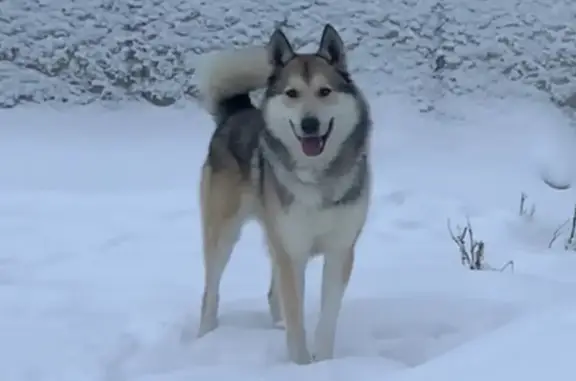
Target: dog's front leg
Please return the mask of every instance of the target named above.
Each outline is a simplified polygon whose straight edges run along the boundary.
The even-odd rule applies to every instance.
[[[269,243],[274,264],[273,271],[274,280],[279,296],[282,314],[284,319],[287,349],[291,361],[297,364],[305,365],[311,363],[311,358],[306,341],[306,334],[304,324],[304,308],[305,274],[307,258],[301,258],[290,256],[283,247],[278,239],[274,237],[269,237]]]
[[[295,260],[286,255],[280,255],[277,259],[277,268],[276,272],[278,281],[278,287],[281,305],[282,315],[284,318],[287,347],[290,359],[295,363],[304,365],[311,362],[311,358],[306,341],[306,334],[304,324],[304,300],[305,274],[306,262],[303,260]]]
[[[333,358],[333,356],[336,328],[344,294],[349,280],[353,265],[354,255],[354,249],[353,248],[340,252],[326,253],[324,259],[320,316],[315,333],[315,360],[320,361]]]

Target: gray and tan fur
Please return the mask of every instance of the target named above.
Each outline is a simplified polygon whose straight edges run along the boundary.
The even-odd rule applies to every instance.
[[[288,355],[291,361],[300,364],[333,358],[335,331],[343,297],[352,271],[356,243],[365,223],[370,199],[370,173],[368,150],[371,122],[368,104],[348,73],[344,45],[337,31],[329,23],[324,29],[318,51],[314,54],[296,54],[282,31],[278,29],[273,33],[267,46],[221,52],[209,56],[197,70],[201,95],[216,124],[202,172],[200,188],[205,270],[205,285],[202,303],[199,337],[218,327],[219,284],[244,222],[250,218],[257,218],[265,232],[271,263],[271,278],[268,299],[272,321],[285,326]],[[304,323],[304,285],[306,265],[311,257],[324,253],[320,317],[315,333],[315,348],[313,357],[307,347]],[[261,88],[265,89],[264,99],[258,108],[252,104],[248,93]]]

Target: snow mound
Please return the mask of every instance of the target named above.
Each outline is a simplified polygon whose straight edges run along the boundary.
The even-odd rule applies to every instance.
[[[543,94],[557,103],[572,105],[574,86],[575,31],[572,26],[576,13],[576,4],[568,0],[549,2],[539,0],[467,1],[455,0],[366,0],[329,2],[320,0],[312,2],[279,0],[273,3],[251,0],[220,2],[173,0],[80,1],[76,0],[23,0],[4,2],[0,16],[0,107],[13,107],[21,103],[54,101],[75,104],[85,104],[97,101],[144,100],[160,107],[195,98],[194,63],[198,54],[217,49],[265,42],[275,25],[281,24],[298,48],[315,49],[322,25],[330,21],[339,30],[352,52],[352,69],[371,94],[394,92],[408,93],[420,100],[424,109],[432,107],[435,99],[447,94],[486,93],[498,96]]]

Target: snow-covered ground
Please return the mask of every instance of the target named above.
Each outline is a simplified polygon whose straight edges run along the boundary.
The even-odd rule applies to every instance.
[[[345,299],[337,336],[336,360],[300,367],[287,363],[283,332],[272,327],[267,310],[268,265],[258,226],[248,225],[223,280],[221,328],[196,341],[202,275],[197,198],[198,174],[212,126],[206,114],[196,109],[158,109],[134,106],[115,111],[90,108],[55,111],[40,106],[0,112],[0,373],[1,381],[28,381],[333,380],[394,381],[449,380],[574,380],[573,360],[576,338],[576,253],[562,250],[562,236],[551,250],[547,245],[557,226],[571,216],[576,191],[557,192],[540,181],[540,171],[572,181],[576,176],[566,145],[570,137],[567,120],[551,107],[522,101],[478,102],[470,100],[446,101],[452,117],[418,113],[417,106],[403,98],[388,96],[373,101],[375,127],[373,144],[374,194],[369,220],[359,244],[357,264]],[[446,221],[461,225],[469,217],[477,238],[486,241],[486,261],[495,268],[513,259],[515,271],[470,271],[461,266],[458,250],[448,235]],[[309,270],[307,324],[314,324],[318,309],[319,267],[315,261]],[[527,206],[537,205],[532,219],[518,216],[520,192],[528,194]]]
[[[411,94],[427,107],[431,98],[441,94],[491,93],[499,95],[538,94],[563,104],[575,91],[576,32],[573,27],[576,14],[576,2],[569,0],[343,0],[336,1],[248,0],[193,1],[187,0],[8,0],[1,3],[0,19],[0,107],[13,107],[24,103],[54,101],[72,104],[83,104],[105,100],[139,99],[158,105],[165,105],[188,99],[195,94],[193,74],[197,55],[210,50],[262,43],[267,41],[275,25],[280,23],[297,48],[315,49],[324,22],[334,23],[352,52],[351,69],[362,83],[371,85],[370,91],[374,93],[398,92]],[[445,65],[437,65],[441,57],[445,58]],[[576,99],[572,99],[572,107],[576,107]]]

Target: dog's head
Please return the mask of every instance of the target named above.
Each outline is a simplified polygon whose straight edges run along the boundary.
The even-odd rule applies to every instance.
[[[269,132],[285,146],[296,160],[327,162],[337,155],[342,143],[355,130],[360,118],[359,103],[362,99],[347,70],[345,48],[338,32],[328,23],[324,28],[318,50],[313,54],[296,54],[283,32],[279,28],[274,32],[268,45],[268,54],[273,70],[269,80],[263,104],[264,115]]]

